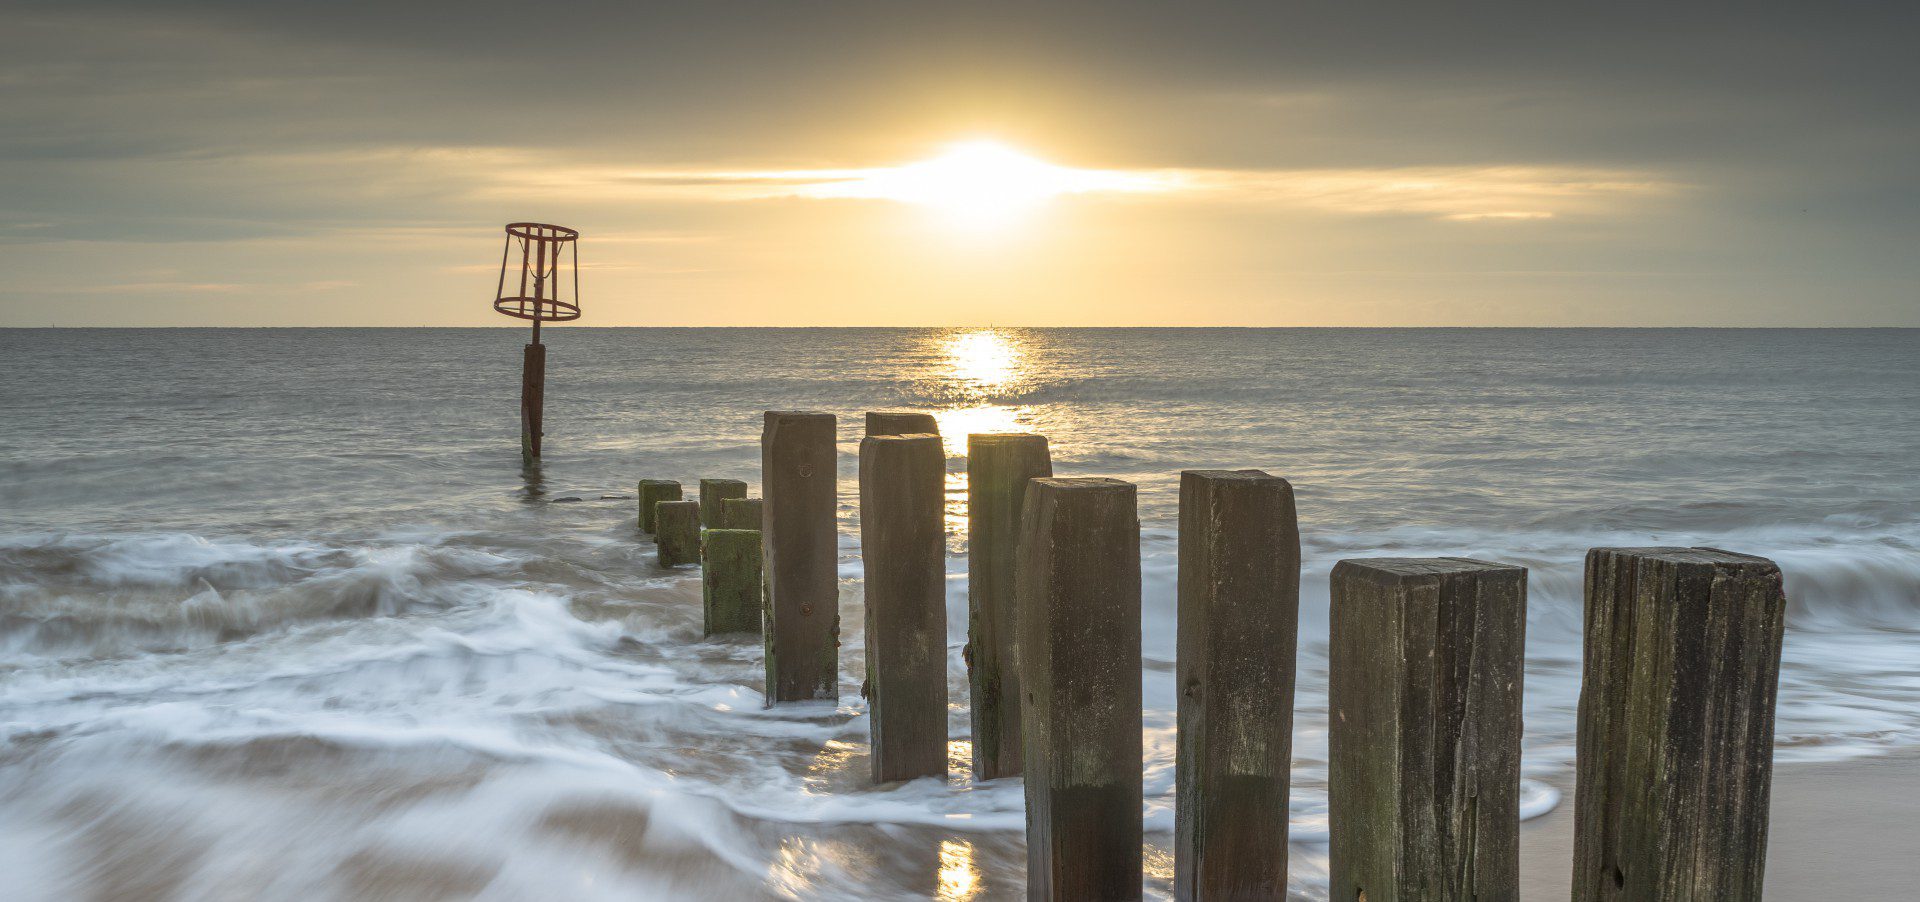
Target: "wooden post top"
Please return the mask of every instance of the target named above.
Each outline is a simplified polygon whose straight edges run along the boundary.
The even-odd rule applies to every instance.
[[[1211,481],[1234,482],[1268,482],[1287,483],[1285,479],[1257,469],[1227,470],[1209,470],[1181,470],[1182,479],[1193,478]]]
[[[835,420],[835,415],[830,412],[810,410],[769,410],[764,413],[766,422],[802,420],[822,420],[831,422]]]
[[[930,433],[908,433],[906,434],[878,434],[864,436],[862,443],[871,442],[878,444],[894,444],[916,442],[941,442],[941,435]]]
[[[1030,481],[1033,485],[1051,490],[1079,494],[1134,493],[1136,488],[1134,484],[1118,479],[1103,477],[1036,477]]]
[[[1381,557],[1342,560],[1336,563],[1335,571],[1350,571],[1354,575],[1376,576],[1394,579],[1402,579],[1465,573],[1495,571],[1524,571],[1525,567],[1460,557],[1419,558]]]
[[[1636,558],[1660,560],[1677,564],[1691,564],[1721,566],[1759,566],[1777,569],[1777,565],[1767,558],[1708,547],[1601,547],[1591,549],[1588,554],[1589,561],[1599,556],[1623,556]]]
[[[1039,433],[1025,432],[993,432],[991,433],[969,433],[968,438],[969,445],[1016,445],[1032,443],[1044,444],[1046,440],[1045,436]]]

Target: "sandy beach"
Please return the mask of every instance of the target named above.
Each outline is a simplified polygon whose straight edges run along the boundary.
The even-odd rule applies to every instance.
[[[1779,902],[1797,900],[1910,898],[1920,883],[1920,822],[1915,819],[1914,796],[1920,788],[1920,756],[1904,753],[1884,757],[1777,766],[1774,777],[1766,881],[1767,898]],[[1569,899],[1573,830],[1572,784],[1570,780],[1554,781],[1566,794],[1566,801],[1551,813],[1523,824],[1521,839],[1523,898],[1530,901]]]

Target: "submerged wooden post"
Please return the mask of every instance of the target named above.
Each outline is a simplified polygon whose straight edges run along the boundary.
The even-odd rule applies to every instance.
[[[763,505],[761,499],[740,497],[722,499],[719,528],[760,531],[762,527]]]
[[[637,488],[639,523],[641,531],[651,534],[656,531],[655,520],[655,506],[662,501],[677,501],[682,499],[682,488],[680,483],[672,480],[650,479],[643,479],[638,482]]]
[[[663,568],[699,563],[701,558],[700,544],[701,540],[699,520],[700,505],[696,500],[660,501],[656,506],[656,539],[658,562]]]
[[[938,423],[933,414],[921,411],[906,410],[867,411],[865,418],[866,435],[873,436],[921,434],[939,435]]]
[[[1015,433],[983,433],[968,436],[968,494],[969,618],[966,660],[969,668],[973,769],[976,779],[985,780],[1018,775],[1022,772],[1020,676],[1015,653],[1018,624],[1015,608],[1014,559],[1019,540],[1020,518],[1029,479],[1053,475],[1047,441],[1043,435]]]
[[[1760,900],[1766,851],[1776,698],[1786,606],[1780,570],[1771,560],[1708,548],[1596,548],[1587,554],[1585,575],[1585,654],[1578,723],[1573,898],[1577,902],[1625,899],[1674,900]]]
[[[1029,900],[1139,900],[1142,896],[1143,783],[1140,553],[1135,486],[1118,480],[1093,478],[1033,479],[1024,499],[1016,574],[1023,718]]]
[[[1461,558],[1341,560],[1332,573],[1329,766],[1330,899],[1376,902],[1453,902],[1518,900],[1518,814],[1526,569]]]
[[[836,516],[836,418],[830,413],[803,411],[769,411],[765,413],[762,441],[762,474],[764,503],[763,562],[767,582],[765,624],[766,702],[838,699],[838,585]]]
[[[1182,472],[1179,512],[1178,624],[1175,894],[1180,900],[1283,899],[1286,895],[1290,773],[1298,615],[1300,549],[1292,486],[1285,480],[1257,470]]]
[[[538,341],[538,320],[534,320],[534,340],[524,347],[521,410],[521,436],[524,463],[534,463],[540,458],[543,422],[546,346]]]
[[[722,505],[725,499],[744,499],[747,493],[747,486],[744,481],[733,479],[700,479],[699,484],[699,498],[701,509],[701,524],[709,528],[720,527],[723,517]]]
[[[757,530],[719,528],[706,530],[702,543],[704,636],[731,633],[760,633],[762,625],[762,581],[761,536]]]
[[[947,704],[944,503],[945,454],[938,434],[869,435],[862,441],[859,472],[862,551],[865,580],[867,691],[872,739],[871,772],[875,783],[947,774]]]

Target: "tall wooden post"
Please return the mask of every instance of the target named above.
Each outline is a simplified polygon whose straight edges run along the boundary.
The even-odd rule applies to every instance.
[[[1330,899],[1376,902],[1453,902],[1518,900],[1518,813],[1526,575],[1524,568],[1458,558],[1341,560],[1332,571],[1329,768]]]
[[[733,633],[760,634],[762,626],[762,583],[761,538],[758,530],[717,528],[708,530],[703,534],[701,549],[703,572],[703,627],[705,636]]]
[[[1709,548],[1596,548],[1588,553],[1585,574],[1585,654],[1578,723],[1573,898],[1577,902],[1608,900],[1760,900],[1767,840],[1776,696],[1787,605],[1780,570],[1771,560]]]
[[[803,411],[767,411],[762,438],[762,472],[764,513],[763,564],[767,581],[765,627],[766,696],[768,704],[787,701],[834,700],[838,698],[838,585],[836,516],[836,418],[830,413]]]
[[[945,453],[938,434],[869,435],[862,441],[859,472],[862,549],[865,583],[867,690],[872,738],[871,771],[875,783],[947,774],[947,715],[944,502]]]
[[[1033,479],[1024,500],[1016,574],[1020,662],[1025,697],[1023,729],[1027,814],[1028,898],[1034,900],[1139,900],[1142,896],[1143,784],[1140,555],[1135,486],[1115,479]]]
[[[701,523],[708,528],[721,527],[723,518],[722,505],[726,499],[745,499],[748,487],[744,481],[733,479],[700,479],[699,484],[699,499],[701,507]]]
[[[682,500],[682,486],[678,481],[657,479],[641,479],[637,485],[638,510],[639,526],[642,531],[651,534],[656,532],[656,507],[659,502]]]
[[[1178,723],[1176,799],[1175,893],[1180,900],[1283,899],[1286,895],[1290,772],[1298,614],[1300,549],[1292,487],[1286,480],[1257,471],[1184,471],[1181,478],[1178,585]]]
[[[758,531],[762,530],[763,504],[761,499],[753,498],[724,498],[721,502],[721,517],[720,528]]]
[[[922,434],[940,435],[937,419],[931,413],[909,410],[867,411],[865,418],[866,434],[872,436]]]
[[[656,505],[656,539],[658,563],[664,568],[699,563],[701,559],[701,534],[699,522],[700,505],[696,500],[662,501]]]
[[[535,340],[524,347],[521,407],[521,435],[524,463],[534,463],[541,457],[546,349],[537,339],[539,320],[534,320]]]
[[[985,780],[1018,775],[1022,770],[1021,706],[1020,673],[1015,652],[1018,623],[1015,602],[1014,566],[1022,508],[1030,479],[1053,475],[1046,437],[1037,434],[987,433],[968,436],[968,487],[969,625],[966,659],[969,669],[973,768],[976,779]]]

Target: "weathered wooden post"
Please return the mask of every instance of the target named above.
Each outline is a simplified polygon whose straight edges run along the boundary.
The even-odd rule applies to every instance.
[[[762,443],[762,474],[764,503],[763,564],[767,582],[765,624],[766,696],[768,703],[838,698],[838,586],[836,516],[836,418],[830,413],[803,411],[769,411],[765,413]]]
[[[966,658],[969,669],[973,768],[976,779],[985,780],[1018,775],[1022,772],[1020,675],[1015,653],[1018,625],[1015,606],[1014,563],[1023,504],[1030,479],[1053,475],[1047,440],[1043,435],[1015,433],[982,433],[968,436],[968,487],[969,625]]]
[[[933,414],[914,410],[867,411],[865,419],[866,434],[870,436],[921,434],[939,435],[939,425]]]
[[[744,481],[733,479],[700,479],[699,484],[699,499],[701,507],[701,524],[709,528],[714,528],[721,525],[723,518],[722,507],[726,499],[744,499],[747,493],[747,486]]]
[[[1585,572],[1585,650],[1577,738],[1573,900],[1760,900],[1767,840],[1776,697],[1786,608],[1781,571],[1768,559],[1707,548],[1595,548],[1588,553]]]
[[[705,531],[702,542],[704,635],[709,636],[730,633],[760,633],[762,625],[762,581],[761,538],[758,530],[719,528]]]
[[[1032,479],[1024,499],[1016,573],[1023,721],[1029,900],[1136,900],[1142,897],[1143,784],[1140,555],[1135,486],[1118,480],[1093,478]]]
[[[1300,549],[1292,487],[1286,480],[1255,470],[1182,472],[1180,502],[1178,589],[1178,723],[1176,802],[1175,893],[1180,900],[1283,899],[1286,895],[1291,745],[1297,640]]]
[[[760,498],[722,498],[720,528],[758,531],[762,529],[763,504]]]
[[[651,534],[656,532],[655,507],[661,501],[678,501],[682,499],[682,487],[679,481],[655,479],[641,479],[637,485],[639,524],[641,531]]]
[[[1458,558],[1341,560],[1332,573],[1329,767],[1330,899],[1376,902],[1492,902],[1518,899],[1518,812],[1526,577],[1525,568]]]
[[[862,551],[865,580],[867,690],[872,738],[871,771],[875,783],[947,774],[947,714],[944,495],[945,454],[938,434],[870,435],[862,441],[859,472]]]
[[[691,500],[661,501],[656,506],[656,539],[658,562],[663,568],[699,563],[701,559],[701,537],[699,521],[700,503]]]
[[[546,349],[540,338],[540,323],[576,320],[580,317],[577,255],[579,232],[563,226],[518,221],[505,226],[506,238],[494,308],[499,313],[531,321],[531,338],[523,353],[521,413],[521,440],[524,463],[535,464],[541,455]],[[522,254],[517,292],[509,295],[507,282],[511,253],[517,240]],[[563,300],[565,280],[561,277],[563,249],[571,249],[571,300]]]

